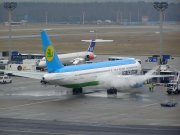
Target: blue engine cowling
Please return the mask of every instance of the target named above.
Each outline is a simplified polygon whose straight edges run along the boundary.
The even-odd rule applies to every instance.
[[[136,83],[133,87],[133,88],[137,88],[142,87],[143,83]]]

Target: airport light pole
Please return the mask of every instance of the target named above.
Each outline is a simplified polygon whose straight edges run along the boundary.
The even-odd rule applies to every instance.
[[[47,25],[48,21],[48,12],[45,12],[45,19],[47,21],[45,21]]]
[[[160,62],[162,59],[162,11],[163,11],[168,8],[168,3],[166,2],[154,2],[154,8],[158,10],[159,12],[159,21],[160,19],[159,23],[160,35],[160,44],[159,48],[160,56],[159,64],[162,64]]]
[[[85,13],[86,12],[82,12],[82,24],[84,25]]]
[[[119,22],[119,12],[116,12],[116,22]]]
[[[160,35],[160,39],[159,44],[160,42],[159,50],[160,56],[158,60],[158,65],[160,66],[162,63],[161,64],[162,60],[162,11],[163,11],[168,8],[168,3],[166,2],[154,2],[154,8],[159,11],[159,25]],[[158,71],[158,74],[160,74],[160,68]],[[158,78],[158,83],[160,83],[160,81]]]
[[[9,60],[11,63],[11,55],[12,51],[11,44],[11,11],[15,9],[17,6],[17,2],[4,2],[4,8],[8,10],[9,22],[8,21],[9,27],[9,44],[8,42],[9,50]]]
[[[123,12],[120,12],[121,16],[121,24],[123,21],[123,15],[122,17]]]
[[[138,23],[139,21],[139,15],[140,17],[139,8],[138,10]]]
[[[129,22],[131,22],[132,16],[132,12],[129,12]]]

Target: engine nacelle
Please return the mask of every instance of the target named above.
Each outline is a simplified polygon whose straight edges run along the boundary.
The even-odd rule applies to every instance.
[[[136,88],[142,87],[143,83],[137,83],[131,87]]]
[[[88,54],[87,56],[86,54],[85,61],[93,60],[95,57],[95,55],[94,54]]]

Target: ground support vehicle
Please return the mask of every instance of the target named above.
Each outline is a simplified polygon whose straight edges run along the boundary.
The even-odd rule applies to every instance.
[[[169,83],[165,86],[167,86],[167,91],[165,91],[169,94],[173,94],[172,93],[176,94],[180,93],[180,84],[176,83]]]
[[[179,103],[171,102],[168,101],[166,102],[159,103],[162,105],[160,106],[167,107],[174,107]]]
[[[11,83],[12,81],[12,80],[9,76],[5,75],[4,76],[0,76],[0,83],[6,84],[4,83]]]

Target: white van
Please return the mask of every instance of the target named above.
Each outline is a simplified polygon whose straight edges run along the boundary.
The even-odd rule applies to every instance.
[[[0,83],[5,83],[3,84],[7,83],[11,83],[12,81],[12,80],[9,76],[5,75],[4,76],[0,76]]]

